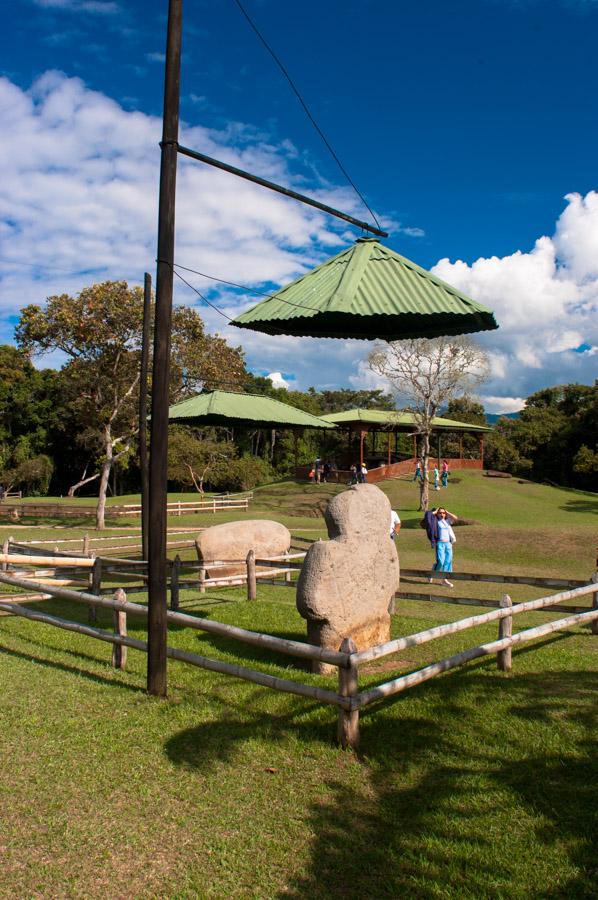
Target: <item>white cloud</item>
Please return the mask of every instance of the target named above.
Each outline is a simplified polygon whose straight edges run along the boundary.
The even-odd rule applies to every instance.
[[[546,336],[546,343],[545,348],[547,353],[557,353],[569,350],[573,350],[578,347],[583,343],[583,336],[581,332],[569,330],[548,332]]]
[[[511,394],[513,387],[524,396],[546,385],[571,381],[591,383],[596,376],[596,368],[588,352],[571,352],[582,345],[595,346],[598,342],[598,193],[591,191],[584,197],[574,193],[566,196],[567,205],[556,223],[554,235],[540,237],[529,252],[518,251],[506,257],[481,258],[469,265],[462,261],[440,260],[432,271],[476,300],[493,309],[500,328],[495,332],[481,334],[476,337],[490,352],[491,372],[489,395]]]
[[[486,411],[493,414],[505,414],[519,412],[525,407],[525,398],[521,397],[494,396],[490,395],[483,395],[479,398],[483,404]]]
[[[4,176],[0,185],[0,217],[3,241],[3,264],[0,315],[15,315],[25,303],[41,302],[52,292],[76,292],[91,281],[114,277],[140,282],[144,271],[154,271],[161,120],[138,112],[127,112],[108,97],[88,89],[81,80],[54,71],[46,73],[26,92],[6,79],[0,79],[0,106],[4,125],[0,148],[0,164]],[[211,168],[181,159],[177,189],[177,262],[228,280],[248,285],[290,280],[324,258],[325,248],[338,246],[340,238],[325,215]],[[284,152],[241,123],[231,123],[222,133],[198,127],[182,127],[181,141],[188,146],[200,146],[209,154],[293,185],[294,179]],[[344,192],[321,188],[331,200],[354,212],[354,204]],[[176,296],[193,303],[193,296],[179,282]],[[194,279],[200,289],[213,291],[213,283]],[[236,299],[231,314],[238,312]]]
[[[387,380],[370,369],[366,360],[361,358],[358,362],[353,373],[349,375],[348,380],[352,388],[356,390],[374,390],[379,389],[387,393],[394,393]]]
[[[271,382],[275,388],[280,388],[289,389],[289,383],[284,378],[281,372],[272,372],[266,376]]]
[[[48,71],[26,92],[5,78],[0,80],[0,113],[4,125],[0,139],[0,235],[2,239],[0,297],[0,341],[11,340],[15,318],[26,303],[40,303],[53,293],[74,293],[88,284],[108,278],[142,283],[144,271],[155,272],[160,118],[125,109],[105,95],[89,90],[80,79]],[[521,398],[545,385],[568,381],[591,382],[596,375],[595,351],[572,352],[575,347],[598,348],[598,192],[585,195],[570,194],[552,236],[540,237],[532,249],[473,262],[440,260],[433,270],[450,283],[494,309],[501,329],[478,336],[490,352],[492,377],[486,388],[489,397]],[[181,158],[177,186],[177,263],[232,282],[261,288],[285,283],[350,243],[353,233],[324,214],[213,169]],[[229,327],[227,319],[203,305],[199,297],[175,278],[175,301],[199,305],[208,327],[245,348],[250,368],[276,373],[294,371],[297,389],[328,386],[385,387],[362,363],[371,346],[368,342],[275,337]],[[301,155],[289,140],[274,145],[269,136],[244,123],[231,122],[221,132],[183,124],[180,142],[308,193],[358,216],[363,213],[351,191],[320,182],[314,170],[310,184],[296,174]],[[259,298],[189,273],[181,274],[232,318]],[[72,9],[81,8],[83,0],[46,0]]]
[[[558,220],[554,240],[557,255],[572,277],[582,284],[598,278],[598,193],[591,191],[584,197],[576,193],[567,194],[568,205]]]

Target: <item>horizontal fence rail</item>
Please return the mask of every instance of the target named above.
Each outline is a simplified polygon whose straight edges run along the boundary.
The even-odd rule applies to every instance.
[[[587,584],[585,581],[576,579],[565,579],[549,577],[512,575],[510,574],[450,572],[451,580],[488,583],[513,584],[547,587],[575,587]],[[401,577],[434,578],[444,577],[442,573],[434,570],[413,569],[401,568]]]
[[[346,666],[348,658],[347,654],[304,643],[257,632],[179,612],[167,611],[167,621],[176,624],[234,639],[244,643],[294,656],[338,666]],[[48,591],[52,596],[109,609],[120,609],[147,619],[148,613],[147,606],[129,602],[119,602],[93,594],[65,589],[53,589]],[[43,591],[46,585],[41,584],[37,585],[29,580],[0,574],[0,582],[29,589],[34,586]]]
[[[356,663],[360,664],[384,657],[408,648],[432,641],[464,630],[508,617],[516,614],[549,608],[568,599],[573,599],[596,592],[597,588],[595,584],[587,584],[581,587],[551,596],[523,602],[509,608],[499,608],[486,613],[449,623],[372,647],[355,654]]]
[[[245,667],[207,658],[190,652],[168,647],[166,653],[169,658],[189,663],[201,668],[232,676],[280,691],[294,694],[349,709],[350,699],[325,689],[273,676]],[[111,643],[129,647],[147,652],[148,647],[147,642],[64,619],[18,606],[0,603],[0,610],[32,620],[51,625]],[[121,604],[114,603],[112,608],[125,610]]]
[[[9,502],[1,501],[0,506],[0,516],[6,516],[17,519],[23,517],[53,518],[68,517],[90,517],[96,515],[96,506],[49,502],[45,503]],[[247,510],[253,498],[253,492],[242,495],[219,495],[208,498],[201,498],[195,501],[170,501],[167,505],[167,515],[180,515],[198,512],[214,512],[229,509]],[[141,514],[141,504],[106,505],[105,512],[105,518],[129,516],[136,516]]]
[[[357,747],[359,739],[359,712],[370,704],[394,696],[474,659],[496,654],[499,668],[506,672],[511,671],[511,647],[578,625],[590,625],[592,634],[598,635],[598,574],[593,574],[591,584],[569,579],[549,579],[530,576],[454,573],[450,576],[458,580],[483,581],[538,586],[575,586],[552,595],[513,604],[508,594],[503,596],[499,608],[399,638],[358,652],[352,639],[346,638],[338,651],[264,634],[179,612],[174,608],[167,612],[167,621],[277,652],[338,667],[339,692],[269,675],[259,671],[169,647],[166,654],[171,658],[278,690],[304,696],[339,708],[339,738],[343,746]],[[131,603],[119,587],[110,600],[100,594],[102,574],[123,577],[120,567],[139,578],[146,563],[138,560],[51,556],[47,557],[2,553],[0,557],[3,569],[15,559],[21,564],[63,566],[85,567],[90,576],[91,592],[73,590],[0,572],[0,582],[40,594],[27,597],[56,597],[86,604],[91,612],[98,607],[113,610],[116,631],[111,632],[28,609],[14,597],[0,600],[0,611],[42,622],[103,640],[121,648],[128,647],[146,652],[148,643],[126,636],[126,613],[148,618],[147,606]],[[402,675],[360,692],[358,684],[359,667],[392,654],[492,622],[498,622],[498,638],[441,659],[419,670]],[[241,580],[243,574],[205,580],[205,569],[245,562],[249,601],[256,599],[257,564],[268,577],[282,572],[286,575],[302,567],[291,560],[303,558],[304,553],[284,554],[276,557],[258,558],[250,550],[246,560],[219,560],[188,564],[189,570],[198,570],[200,590],[207,585]],[[565,607],[570,615],[512,634],[513,619],[516,615],[534,611],[556,611],[560,605],[592,594],[592,609]],[[181,562],[178,556],[172,563],[173,601],[175,584],[178,604],[178,588],[187,582],[179,581]],[[404,577],[427,577],[438,574],[423,570],[403,570]],[[116,658],[123,660],[113,649],[113,665]]]
[[[377,700],[394,695],[424,682],[452,668],[477,658],[502,651],[517,644],[532,640],[575,625],[598,621],[598,609],[593,609],[525,630],[514,635],[466,650],[417,671],[393,680],[356,695],[352,702],[352,709],[359,709]]]

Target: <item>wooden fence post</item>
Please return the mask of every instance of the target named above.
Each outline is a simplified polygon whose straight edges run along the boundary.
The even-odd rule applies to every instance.
[[[86,533],[83,538],[83,546],[82,551],[85,556],[89,557],[90,553],[89,554],[90,548],[90,538],[88,533]]]
[[[112,667],[124,670],[126,666],[127,656],[127,649],[126,645],[112,644]],[[127,620],[125,611],[114,609],[113,613],[114,633],[118,635],[127,636]],[[114,591],[113,599],[117,602],[126,603],[126,593],[121,587]]]
[[[101,593],[102,567],[102,560],[100,556],[95,558],[90,580],[91,581],[90,590],[91,593],[99,596]],[[90,604],[88,608],[88,621],[93,624],[97,623],[97,608],[94,604]]]
[[[512,668],[512,646],[497,652],[497,663],[499,670],[506,672],[510,672]],[[513,620],[512,614],[499,620],[498,639],[500,640],[512,636]],[[509,595],[505,594],[500,601],[500,608],[512,608],[512,601]]]
[[[598,619],[594,619],[591,623],[591,633],[598,636]],[[594,592],[592,595],[592,609],[598,609],[598,592]],[[592,576],[591,581],[596,584],[598,584],[598,572],[595,572]]]
[[[8,555],[10,546],[11,539],[10,537],[4,540],[2,548],[2,552],[4,555]],[[6,572],[8,569],[8,563],[4,562],[1,567],[1,572]]]
[[[346,710],[339,706],[338,725],[338,740],[343,749],[357,749],[359,744],[359,710]],[[353,664],[347,668],[339,667],[338,673],[339,683],[339,694],[344,697],[354,697],[358,691],[358,667]],[[345,653],[355,653],[357,648],[352,638],[344,638],[340,650]]]
[[[251,548],[246,556],[247,576],[247,598],[249,601],[253,601],[257,600],[257,585],[255,559],[255,551]]]
[[[200,566],[198,574],[199,588],[199,593],[201,594],[205,593],[206,569],[204,566]]]
[[[171,601],[170,606],[171,610],[176,611],[179,609],[179,580],[181,564],[181,560],[180,555],[177,554],[174,559],[171,570]]]
[[[292,574],[290,570],[285,571],[285,581],[286,583],[290,583],[292,578]],[[285,553],[285,558],[288,565],[289,559],[289,552]]]

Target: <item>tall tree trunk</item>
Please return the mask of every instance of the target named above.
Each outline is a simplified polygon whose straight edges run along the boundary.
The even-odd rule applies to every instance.
[[[429,431],[424,431],[421,436],[420,449],[420,463],[422,475],[422,479],[420,485],[420,510],[426,512],[429,504],[429,475],[428,471],[430,447],[430,436]]]
[[[274,452],[276,441],[276,430],[272,428],[271,432],[270,453],[270,463],[273,464],[274,458]]]
[[[105,511],[107,491],[113,458],[113,452],[111,436],[111,432],[108,427],[104,432],[105,442],[105,460],[101,468],[98,498],[98,502],[96,510],[96,528],[102,531],[105,527]]]

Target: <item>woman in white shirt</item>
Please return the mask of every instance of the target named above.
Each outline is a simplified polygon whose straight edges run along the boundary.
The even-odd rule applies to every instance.
[[[438,508],[436,512],[436,516],[438,520],[438,538],[436,544],[437,561],[435,566],[436,570],[449,573],[452,572],[453,551],[452,547],[456,540],[454,532],[449,520],[449,515],[446,509],[442,508]],[[454,586],[449,580],[445,578],[443,583],[450,587]]]

